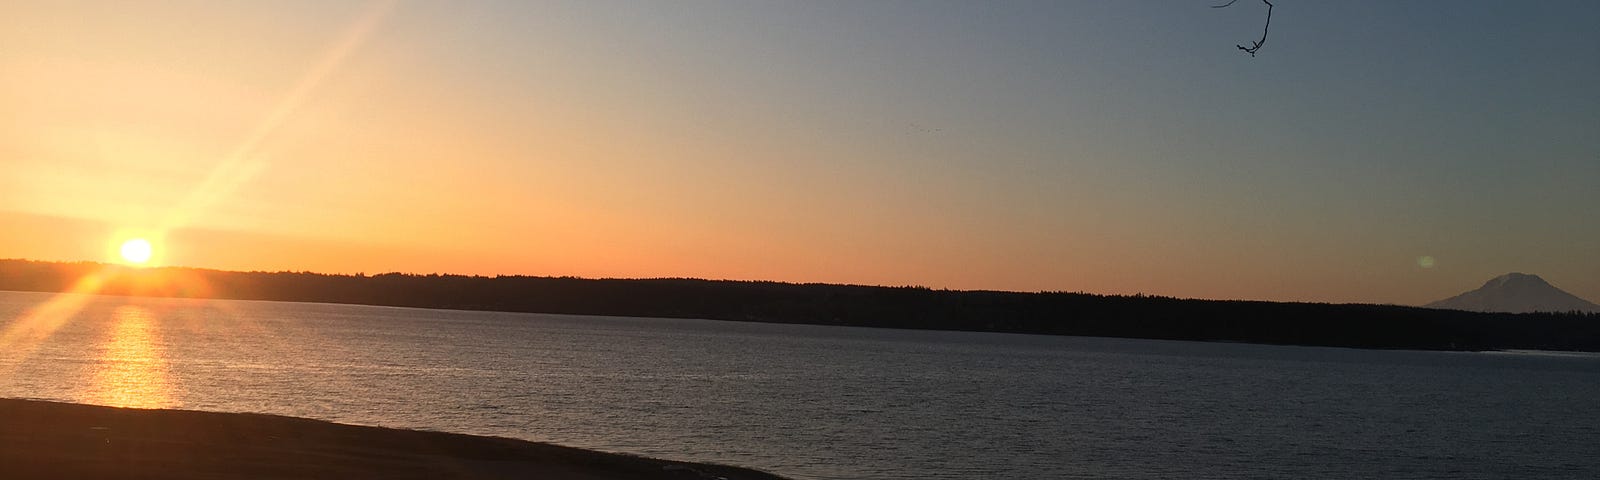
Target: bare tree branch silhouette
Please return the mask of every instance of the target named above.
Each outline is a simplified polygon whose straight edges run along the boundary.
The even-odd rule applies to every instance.
[[[1249,54],[1250,54],[1253,58],[1266,41],[1271,19],[1272,10],[1274,6],[1269,0],[1261,0],[1268,6],[1266,20],[1263,30],[1262,36],[1260,40],[1252,42],[1252,46],[1236,45],[1237,48]],[[1224,8],[1234,4],[1239,0],[1231,0],[1224,4],[1211,6],[1211,8]]]

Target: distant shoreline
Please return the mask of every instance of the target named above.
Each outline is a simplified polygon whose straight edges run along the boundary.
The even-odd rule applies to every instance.
[[[535,478],[558,480],[710,480],[783,480],[778,476],[744,468],[654,459],[503,438],[349,425],[307,419],[259,414],[129,409],[34,400],[0,399],[0,479],[104,478],[237,479],[293,478],[343,480],[380,479],[462,479]]]
[[[1169,297],[1100,295],[1081,293],[935,290],[921,287],[892,287],[689,279],[593,279],[554,277],[385,274],[375,275],[333,275],[304,272],[235,272],[173,267],[140,269],[101,264],[0,260],[0,290],[91,293],[132,296],[287,301],[480,311],[724,320],[729,321],[914,329],[1389,349],[1469,351],[1509,350],[1600,351],[1600,313],[1486,313],[1386,305],[1178,299]]]
[[[99,297],[204,302],[211,301],[281,303],[332,306],[451,312],[544,315],[556,315],[570,317],[619,318],[649,320],[674,320],[749,323],[773,323],[701,318],[573,313],[555,313],[411,306],[296,300],[239,299],[225,298],[175,297],[98,293],[92,294],[22,290],[10,290],[0,289],[0,293],[17,293],[43,295],[82,295]],[[1348,348],[1360,350],[1407,350],[1429,352],[1491,353],[1543,355],[1600,355],[1600,351],[1522,349],[1435,349],[1360,347],[1252,342],[1236,340],[1179,340],[1156,338],[1099,336],[1055,335],[1047,334],[958,330],[934,330],[852,325],[833,325],[802,323],[782,323],[779,325],[791,325],[892,330],[914,330],[962,333],[987,333],[1017,335],[1069,336],[1088,338],[1104,338],[1130,340],[1153,340],[1164,341],[1273,346],[1295,346],[1329,348]]]

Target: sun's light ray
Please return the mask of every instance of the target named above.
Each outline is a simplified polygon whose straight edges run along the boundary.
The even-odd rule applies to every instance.
[[[48,300],[27,311],[0,330],[0,350],[6,351],[6,355],[16,359],[17,364],[23,362],[63,325],[81,310],[84,305],[93,297],[89,295],[99,292],[110,273],[111,266],[80,278],[67,291],[54,295]],[[9,369],[0,373],[9,376]]]
[[[269,165],[259,157],[260,146],[278,130],[303,106],[311,95],[324,81],[350,58],[378,27],[397,2],[393,0],[381,0],[368,3],[353,23],[345,29],[294,86],[238,145],[213,168],[206,178],[192,190],[185,200],[170,211],[161,225],[160,230],[166,231],[186,225],[195,218],[233,193],[237,188],[255,177]]]
[[[343,30],[310,68],[242,141],[212,169],[206,178],[195,187],[183,201],[170,210],[158,228],[143,231],[136,235],[123,231],[113,236],[111,259],[140,264],[155,262],[161,240],[168,231],[185,226],[195,218],[230,195],[241,185],[253,178],[267,166],[258,156],[261,145],[304,105],[316,89],[351,57],[378,27],[397,2],[393,0],[379,0],[368,3],[351,25]],[[110,293],[190,296],[206,293],[209,287],[200,282],[193,282],[180,272],[158,272],[142,274],[130,274],[118,267],[108,266],[82,277],[65,291],[26,312],[0,329],[0,347],[11,357],[22,361],[82,309],[91,294],[103,293],[109,282],[115,282],[118,291]]]

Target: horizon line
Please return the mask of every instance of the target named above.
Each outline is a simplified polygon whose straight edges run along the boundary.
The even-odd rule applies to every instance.
[[[142,266],[91,260],[43,260],[23,258],[0,258],[0,262],[19,262],[64,265],[92,265],[129,270],[182,270],[244,274],[288,274],[359,278],[370,278],[388,275],[427,277],[431,276],[490,279],[507,278],[567,279],[593,281],[640,281],[685,280],[709,282],[748,283],[764,283],[803,286],[823,286],[900,289],[919,289],[932,291],[957,292],[1024,294],[1068,294],[1100,297],[1162,299],[1188,301],[1243,302],[1327,305],[1359,305],[1428,308],[1422,305],[1411,305],[1391,303],[1359,302],[1293,301],[1260,299],[1184,297],[1141,292],[1133,293],[1098,293],[1082,290],[1034,290],[966,289],[908,284],[903,285],[788,281],[782,280],[690,277],[684,276],[636,277],[586,277],[573,275],[505,274],[489,275],[433,272],[427,273],[388,271],[369,274],[365,272],[345,273],[333,273],[308,270],[233,270],[218,268],[175,265]]]

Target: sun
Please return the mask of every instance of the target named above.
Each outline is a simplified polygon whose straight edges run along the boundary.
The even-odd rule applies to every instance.
[[[151,242],[142,238],[133,238],[123,242],[120,247],[119,251],[122,258],[128,262],[134,264],[145,264],[151,259],[153,252],[153,248]]]

